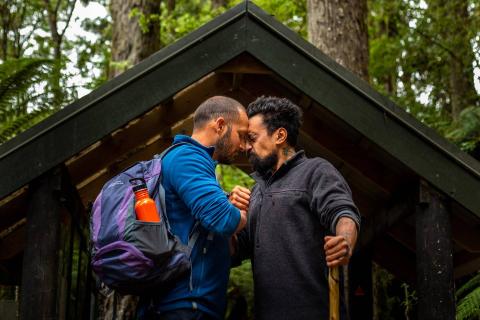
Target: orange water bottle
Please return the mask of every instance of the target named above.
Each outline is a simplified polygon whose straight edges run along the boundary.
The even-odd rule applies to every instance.
[[[148,222],[160,222],[160,217],[157,210],[155,202],[152,198],[149,197],[148,191],[145,180],[142,178],[136,178],[129,181],[133,186],[132,188],[135,195],[135,208],[136,216],[137,220]],[[135,183],[136,180],[140,183]]]

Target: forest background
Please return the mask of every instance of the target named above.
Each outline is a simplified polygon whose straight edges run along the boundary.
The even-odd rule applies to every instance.
[[[256,4],[366,81],[377,90],[394,101],[413,116],[480,161],[480,0],[255,0]],[[0,143],[7,141],[162,48],[169,45],[241,1],[237,0],[31,0],[0,0]],[[374,264],[374,319],[411,319],[415,313],[415,291],[378,266]],[[478,272],[457,282],[457,319],[480,319],[480,276]],[[245,297],[250,317],[253,297],[250,264],[246,263],[232,272],[229,294],[232,301]],[[253,182],[244,172],[233,167],[218,166],[218,177],[224,189],[229,190],[236,184],[251,186]],[[8,290],[0,290],[0,300],[5,295]]]

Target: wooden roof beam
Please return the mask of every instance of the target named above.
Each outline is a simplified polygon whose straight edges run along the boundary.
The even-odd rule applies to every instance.
[[[66,163],[73,181],[76,185],[87,179],[93,172],[97,172],[117,161],[117,158],[125,153],[157,135],[162,129],[170,127],[180,120],[188,116],[203,101],[207,98],[220,92],[228,91],[232,82],[230,74],[214,74],[212,73],[176,94],[171,102],[155,108],[141,117],[130,122],[124,127],[114,132],[94,148],[73,158]]]
[[[12,194],[5,198],[0,201],[0,232],[13,225],[26,216],[26,213],[28,208],[27,193],[28,187],[23,187]]]
[[[8,260],[20,253],[24,248],[26,240],[26,218],[23,218],[15,224],[9,228],[5,230],[0,233],[0,260]]]
[[[112,163],[110,166],[99,171],[81,183],[76,186],[83,204],[87,207],[90,202],[93,202],[103,186],[108,180],[121,171],[136,162],[139,161],[151,159],[153,155],[159,153],[171,144],[171,137],[163,138],[159,136],[158,139],[155,139],[148,144],[136,148],[133,153],[126,157],[123,157],[116,162]]]
[[[247,53],[243,53],[233,59],[217,69],[216,72],[222,73],[245,74],[272,74],[273,72],[266,66],[251,55]]]
[[[187,135],[191,135],[193,131],[193,118],[194,114],[192,113],[186,118],[180,121],[172,127],[171,132],[173,137],[174,136],[180,134]]]

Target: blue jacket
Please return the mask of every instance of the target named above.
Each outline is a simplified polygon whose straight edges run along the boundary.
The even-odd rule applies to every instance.
[[[199,309],[220,320],[224,317],[226,302],[226,295],[230,265],[229,238],[237,228],[240,218],[240,212],[228,200],[216,179],[215,168],[217,163],[212,158],[214,148],[204,146],[188,136],[178,135],[174,138],[174,143],[185,142],[189,143],[173,149],[162,159],[162,183],[165,189],[167,214],[172,231],[186,245],[195,222],[199,220],[201,233],[192,252],[192,270],[191,277],[182,279],[168,294],[156,300],[154,308],[156,312],[185,308]]]

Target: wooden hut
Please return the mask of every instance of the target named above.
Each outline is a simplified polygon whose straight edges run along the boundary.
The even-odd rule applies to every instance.
[[[269,15],[251,3],[245,1],[172,45],[165,48],[32,128],[0,146],[0,284],[21,284],[20,297],[22,318],[89,318],[93,284],[89,269],[88,246],[89,207],[103,184],[111,177],[134,162],[151,158],[170,144],[174,134],[191,132],[193,111],[205,99],[214,95],[227,95],[239,100],[246,105],[260,95],[286,96],[303,108],[304,122],[298,142],[308,155],[324,157],[335,165],[348,181],[364,220],[358,247],[364,258],[358,267],[352,266],[351,288],[362,282],[368,293],[368,263],[375,261],[398,277],[416,285],[419,298],[419,319],[452,319],[455,311],[454,279],[480,269],[480,164],[421,123]],[[242,158],[236,165],[249,171],[248,163]]]

